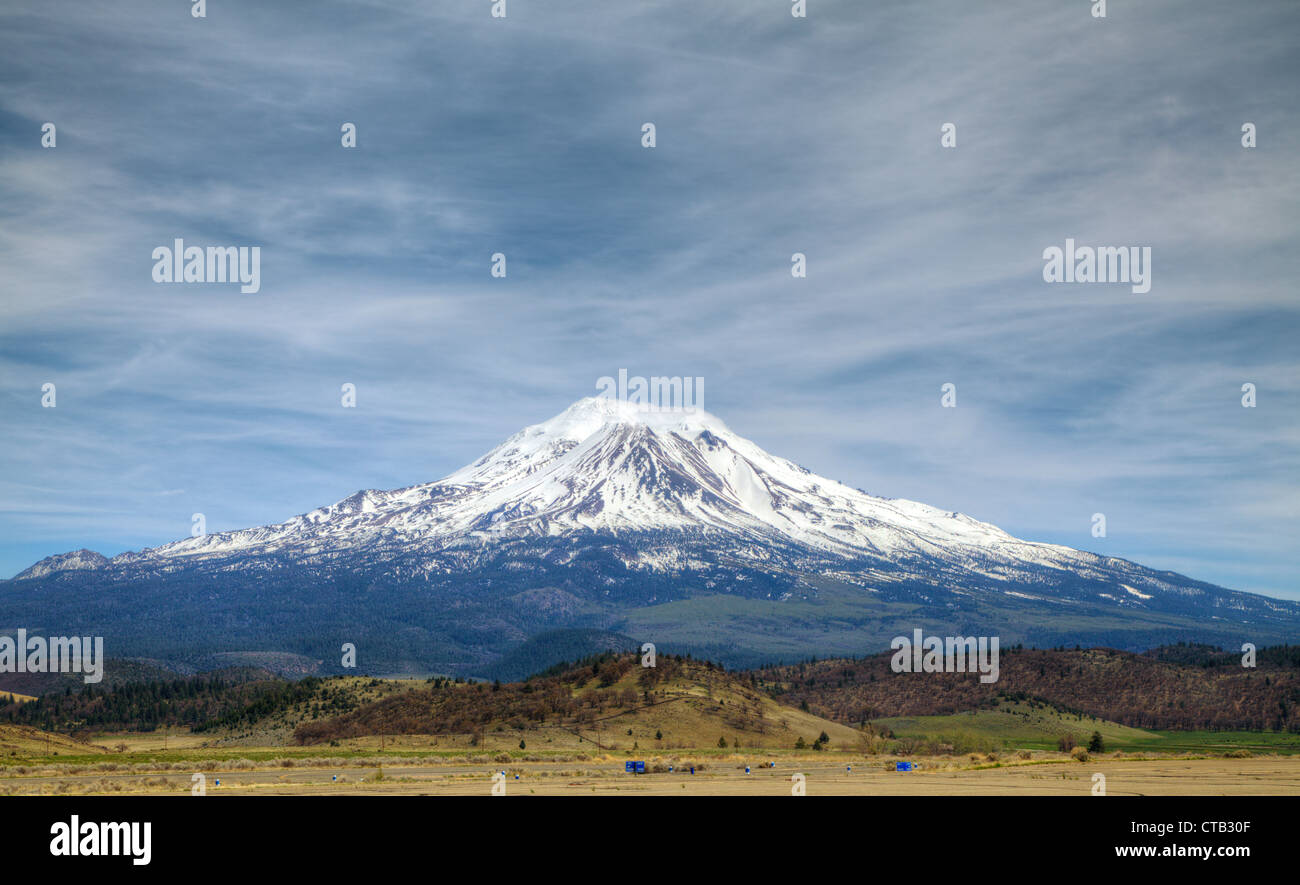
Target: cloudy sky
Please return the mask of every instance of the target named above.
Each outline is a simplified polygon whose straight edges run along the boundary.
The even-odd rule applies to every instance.
[[[1121,556],[1236,588],[1300,599],[1300,308],[1300,164],[1300,9],[1293,0],[1243,4],[1110,1],[1106,19],[1092,18],[1089,2],[809,2],[807,19],[792,18],[788,0],[608,3],[508,0],[506,19],[493,19],[490,0],[256,2],[208,0],[206,19],[193,19],[188,0],[4,4],[0,24],[0,577],[53,553],[86,546],[109,555],[187,536],[196,511],[212,532],[278,521],[368,487],[391,488],[440,478],[523,426],[550,417],[615,373],[704,376],[707,409],[768,450],[867,491],[962,511],[1019,535]],[[196,245],[260,245],[262,289],[153,283],[151,251],[178,238]],[[1042,251],[1070,237],[1082,244],[1152,247],[1153,289],[1044,283]],[[808,254],[808,278],[791,277],[790,255]],[[489,276],[492,253],[507,254],[508,278]],[[956,384],[958,408],[940,408],[940,385]],[[358,408],[340,407],[342,383],[357,384]],[[357,124],[358,148],[340,146],[342,123]],[[57,147],[41,148],[43,123],[57,124]],[[1257,385],[1258,407],[1241,407],[1244,382]],[[1258,147],[1242,147],[1242,123],[1256,124]],[[945,122],[957,125],[957,147],[939,146]],[[640,146],[644,122],[656,124],[657,147]],[[1095,512],[1107,515],[1107,538],[1091,537]],[[56,384],[57,407],[41,408],[44,383]]]

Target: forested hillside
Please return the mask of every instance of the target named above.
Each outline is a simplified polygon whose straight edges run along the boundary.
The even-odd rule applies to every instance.
[[[889,653],[862,659],[812,661],[754,671],[757,680],[779,700],[842,722],[857,723],[883,717],[946,714],[992,706],[999,698],[1044,700],[1062,710],[1082,712],[1133,727],[1167,729],[1220,729],[1300,731],[1300,646],[1281,646],[1259,650],[1255,668],[1243,668],[1240,655],[1204,646],[1168,646],[1142,655],[1107,649],[1069,650],[1003,649],[1000,658],[1000,679],[994,684],[981,684],[977,674],[920,674],[892,672]]]

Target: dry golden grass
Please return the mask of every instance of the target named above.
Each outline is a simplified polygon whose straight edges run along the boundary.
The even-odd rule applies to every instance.
[[[863,734],[854,728],[777,703],[767,695],[725,673],[693,664],[678,676],[656,686],[652,705],[639,701],[634,707],[579,724],[567,723],[570,730],[584,738],[585,745],[619,752],[656,750],[666,751],[717,747],[722,739],[728,748],[753,749],[792,749],[800,737],[810,746],[823,732],[830,738],[832,748],[850,750],[862,748]],[[640,668],[634,668],[610,688],[640,694]],[[577,697],[595,689],[598,682],[594,679],[574,691]]]
[[[282,767],[273,761],[223,770],[206,769],[208,794],[283,795],[350,794],[391,795],[489,795],[494,772],[506,771],[506,795],[752,795],[790,795],[792,773],[805,775],[807,795],[899,796],[1016,795],[1092,795],[1094,773],[1106,775],[1107,795],[1300,795],[1300,757],[1093,759],[1085,763],[1068,761],[1060,754],[1048,754],[996,768],[952,757],[916,760],[921,768],[911,773],[895,772],[893,757],[831,759],[835,754],[772,757],[756,754],[651,758],[648,762],[678,769],[636,776],[623,772],[623,760],[609,757],[570,761],[492,763],[413,759],[404,764],[351,764],[342,760],[314,760],[315,764]],[[97,765],[58,774],[49,768],[0,775],[0,794],[183,793],[190,791],[190,770],[142,771],[136,766]],[[687,772],[692,760],[698,765],[695,776]]]
[[[96,754],[107,752],[104,748],[81,742],[61,734],[45,732],[29,726],[0,724],[0,757],[35,757],[60,754],[67,755],[77,755]]]
[[[107,735],[96,735],[90,739],[90,743],[103,749],[119,753],[152,753],[165,751],[191,749],[204,746],[209,740],[207,736],[191,734],[188,729],[179,729],[166,732],[159,731],[147,733],[127,733]]]
[[[571,710],[564,721],[521,727],[523,717],[512,714],[488,718],[480,734],[367,735],[300,746],[292,742],[292,728],[317,711],[314,700],[276,713],[233,733],[196,735],[183,731],[97,736],[91,745],[28,728],[0,730],[12,747],[0,768],[0,794],[188,793],[194,772],[207,775],[208,793],[486,795],[494,772],[505,771],[507,795],[790,795],[792,773],[805,774],[808,795],[1092,795],[1094,774],[1105,774],[1108,795],[1300,795],[1300,755],[1227,758],[1202,752],[1140,756],[1116,752],[1077,760],[1056,751],[1029,750],[907,757],[918,766],[910,773],[895,772],[895,742],[780,704],[744,680],[695,663],[646,681],[638,667],[621,671],[608,687],[599,684],[605,673],[572,683],[576,698],[605,689],[613,690]],[[357,679],[331,684],[351,705],[390,698],[421,688],[422,682]],[[484,698],[484,710],[510,709],[492,703],[490,687],[463,685],[449,689]],[[797,740],[809,745],[824,731],[830,739],[827,751],[794,751]],[[624,773],[628,758],[645,760],[650,771],[640,777]]]

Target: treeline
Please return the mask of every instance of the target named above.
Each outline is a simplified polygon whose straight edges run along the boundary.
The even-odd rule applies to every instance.
[[[222,675],[208,675],[168,680],[152,680],[107,687],[87,685],[75,692],[70,686],[22,703],[0,699],[0,722],[32,726],[43,730],[70,733],[93,731],[131,731],[150,732],[162,727],[187,727],[200,730],[216,718],[243,709],[262,692],[274,691],[276,687],[301,683],[284,683],[258,671],[240,671]]]
[[[1194,643],[1179,643],[1149,650],[1142,655],[1160,661],[1204,668],[1229,668],[1241,666],[1244,653],[1240,651],[1226,650],[1211,645]],[[1257,649],[1255,656],[1257,665],[1300,669],[1300,646],[1281,645]]]
[[[861,659],[812,660],[754,671],[759,684],[777,700],[851,725],[882,717],[949,714],[991,706],[998,696],[1038,699],[1064,710],[1095,716],[1135,727],[1192,730],[1300,731],[1300,647],[1282,646],[1257,650],[1255,668],[1242,667],[1241,652],[1225,652],[1206,646],[1173,646],[1140,655],[1105,649],[1071,650],[1004,649],[1000,656],[1000,678],[995,684],[980,683],[978,674],[935,673],[931,674],[893,673],[890,653]]]
[[[1000,656],[1000,678],[995,684],[980,683],[978,674],[894,674],[889,653],[860,659],[815,660],[727,674],[721,664],[661,653],[654,668],[640,668],[637,653],[605,652],[552,667],[524,681],[504,684],[433,678],[422,687],[385,696],[380,681],[359,686],[343,679],[313,677],[291,682],[258,670],[241,669],[175,679],[152,679],[111,687],[67,687],[22,704],[0,699],[0,721],[67,733],[98,731],[152,731],[162,727],[188,727],[198,732],[244,729],[297,708],[295,740],[304,745],[380,733],[480,734],[493,723],[515,728],[548,724],[584,728],[601,717],[659,700],[659,683],[686,675],[706,685],[726,681],[766,693],[779,701],[856,727],[882,717],[947,714],[994,706],[999,698],[1047,703],[1061,710],[1145,728],[1300,732],[1300,646],[1258,649],[1255,668],[1242,668],[1241,653],[1185,644],[1136,654],[1106,649],[1004,649]]]
[[[193,727],[194,732],[210,731],[223,728],[236,728],[252,725],[262,718],[282,712],[300,703],[308,701],[321,690],[324,680],[318,677],[308,677],[295,682],[275,681],[249,686],[251,696],[237,706],[230,706]]]

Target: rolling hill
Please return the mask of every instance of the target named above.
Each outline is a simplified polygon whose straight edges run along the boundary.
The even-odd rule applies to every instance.
[[[1135,728],[1278,731],[1300,733],[1300,646],[1260,649],[1256,669],[1242,668],[1240,655],[1197,646],[1158,649],[1149,654],[1136,654],[1110,649],[1065,650],[1003,649],[1000,660],[1000,679],[985,685],[972,673],[894,673],[889,654],[854,660],[832,659],[755,670],[756,681],[783,704],[807,707],[822,716],[851,724],[908,717],[946,715],[985,710],[1028,700],[1046,702],[1058,710],[1100,718]]]

